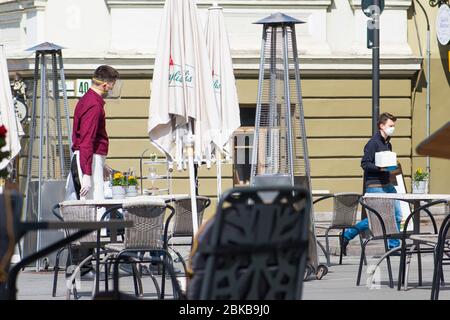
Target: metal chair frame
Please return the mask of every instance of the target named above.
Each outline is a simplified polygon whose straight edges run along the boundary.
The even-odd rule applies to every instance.
[[[54,269],[54,273],[52,289],[52,297],[56,296],[57,287],[58,279],[58,273],[60,269],[59,263],[61,254],[66,250],[68,251],[68,260],[72,264],[72,259],[71,248],[75,246],[78,247],[84,247],[90,249],[95,249],[97,245],[96,241],[93,241],[96,237],[95,233],[90,236],[89,242],[83,241],[83,238],[79,240],[76,244],[72,243],[68,243],[66,246],[59,248],[56,255]],[[60,209],[60,204],[58,203],[52,208],[52,212],[55,217],[61,222],[65,222],[64,218],[61,214],[56,211]],[[81,266],[93,260],[95,257],[91,254],[82,261],[77,267],[74,271],[74,273],[80,272]],[[73,289],[74,298],[77,299],[78,297],[77,291],[75,287]],[[64,230],[66,237],[70,236],[70,231],[67,229]],[[104,221],[107,214],[104,214],[100,221]],[[81,219],[79,221],[87,221]],[[70,294],[68,291],[68,297]],[[68,265],[65,269],[67,270]]]
[[[387,234],[386,225],[382,216],[379,212],[365,203],[363,198],[361,197],[359,201],[362,206],[368,211],[368,219],[376,219],[380,225],[382,235],[375,237],[369,227],[369,230],[371,235],[363,244],[357,279],[357,285],[360,286],[360,281],[362,269],[362,260],[365,255],[365,249],[368,243],[373,240],[383,240],[385,248],[385,254],[377,261],[376,268],[385,258],[387,263],[389,279],[389,287],[392,288],[394,287],[390,257],[393,254],[399,251],[401,256],[402,245],[398,247],[389,250],[387,240],[390,239],[398,239],[403,241],[409,238],[415,232],[407,230],[407,226],[405,224],[404,230],[401,232]],[[421,262],[421,254],[425,251],[419,249],[414,252],[414,248],[409,253],[417,253],[419,261],[419,266],[418,270],[419,274],[419,278],[421,278],[422,271]],[[394,209],[395,201],[402,201],[409,202],[401,199],[389,199],[381,198],[384,200],[391,201]],[[435,226],[434,219],[429,211],[425,210],[432,220]],[[411,217],[421,210],[416,210],[408,216]],[[394,228],[392,225],[390,228]],[[412,246],[411,244],[406,246]],[[399,276],[399,282],[400,280],[400,274]]]
[[[442,255],[446,254],[449,257],[450,250],[447,235],[448,229],[450,225],[449,215],[445,218],[438,232],[438,230],[436,222],[432,214],[429,210],[430,207],[440,204],[448,204],[446,200],[436,200],[421,206],[412,212],[407,218],[405,222],[404,232],[406,232],[408,224],[415,215],[421,212],[425,212],[432,222],[434,234],[436,236],[436,241],[427,239],[421,240],[420,235],[431,235],[428,233],[426,234],[420,233],[418,238],[414,237],[411,239],[414,243],[410,245],[413,249],[407,252],[406,247],[407,247],[405,234],[403,239],[399,272],[399,279],[397,289],[401,290],[401,284],[404,284],[404,289],[406,292],[408,283],[409,266],[412,253],[416,252],[421,253],[428,253],[432,252],[434,256],[434,271],[433,275],[431,299],[438,299],[439,293],[439,283],[445,285],[442,269],[442,265],[450,264],[443,261],[450,260]],[[419,271],[419,286],[422,286],[422,277]],[[421,249],[420,246],[422,244],[429,246],[429,249]],[[421,269],[421,262],[419,258],[419,269]],[[408,254],[408,263],[406,260]]]
[[[163,216],[166,210],[170,210],[170,213],[162,230],[162,246],[159,248],[148,248],[144,247],[134,248],[124,248],[117,252],[110,251],[102,262],[105,266],[105,279],[107,282],[109,266],[113,265],[113,291],[110,297],[114,299],[120,299],[124,296],[119,290],[119,263],[130,263],[134,265],[137,263],[153,263],[162,264],[162,279],[161,288],[159,287],[155,278],[150,270],[150,276],[156,288],[159,299],[164,299],[165,295],[165,285],[166,271],[168,271],[172,281],[172,285],[179,287],[173,268],[173,262],[168,250],[167,238],[168,232],[168,227],[171,220],[175,213],[175,209],[167,203],[161,210],[160,216]],[[162,260],[159,255],[146,260],[142,255],[139,259],[134,257],[127,256],[127,253],[132,253],[141,254],[147,252],[156,252],[162,255]],[[134,273],[135,292],[137,296],[142,294],[142,284],[140,280],[140,272]],[[102,296],[108,295],[108,287],[105,285],[105,293],[102,293],[98,296]],[[134,228],[139,227],[139,225],[135,223]],[[127,213],[133,215],[132,211]],[[126,238],[124,244],[126,246]],[[139,290],[135,289],[139,286]],[[177,292],[176,288],[173,292]],[[178,297],[175,293],[175,297],[178,298]]]
[[[435,256],[433,277],[432,284],[431,296],[431,300],[438,300],[439,298],[440,284],[444,283],[443,272],[443,265],[450,265],[449,250],[448,234],[450,227],[450,213],[444,220],[442,224],[439,232],[438,241],[435,252],[436,252]],[[444,259],[444,253],[446,254],[447,258]]]
[[[191,197],[184,197],[186,198],[181,198],[170,201],[175,209],[175,214],[172,223],[173,229],[169,232],[167,242],[168,240],[168,245],[171,239],[178,237],[191,237],[191,246],[192,244],[194,236],[192,226],[192,212],[190,208],[191,202]],[[202,223],[205,210],[210,206],[211,201],[209,198],[201,196],[197,196],[198,221],[200,226]],[[186,261],[179,252],[179,251],[174,248],[174,246],[185,246],[185,244],[176,244],[172,243],[167,247],[173,251],[177,258],[176,262],[181,262],[184,270],[185,274],[187,274],[187,270]],[[183,207],[182,208],[177,204],[182,201],[187,201],[189,208]],[[188,221],[188,223],[184,224],[185,221]],[[184,212],[180,212],[181,209]]]
[[[331,266],[330,257],[331,256],[329,242],[329,237],[338,237],[341,235],[329,235],[330,230],[341,230],[342,234],[344,233],[346,229],[356,229],[353,225],[357,222],[355,217],[352,224],[347,224],[343,225],[339,224],[335,224],[332,220],[330,227],[315,226],[318,228],[322,228],[326,229],[325,235],[316,235],[316,238],[325,237],[325,249],[321,246],[320,246],[326,257],[327,262],[327,266]],[[355,193],[337,193],[339,194],[334,194],[323,196],[313,201],[313,205],[321,201],[332,198],[335,199],[336,197],[348,195],[354,195],[359,197],[362,195]],[[342,246],[340,246],[339,265],[342,265],[343,253]],[[333,205],[333,218],[338,214],[337,209]],[[361,234],[359,234],[360,243],[362,248],[363,243],[363,239]],[[364,257],[364,264],[367,265],[366,257]],[[357,210],[359,203],[358,203],[355,210]]]
[[[397,289],[400,290],[402,284],[404,284],[404,290],[407,291],[407,286],[410,260],[413,253],[418,253],[419,275],[419,286],[423,285],[422,284],[421,261],[421,253],[431,252],[428,250],[424,250],[420,248],[420,241],[416,240],[413,240],[414,243],[409,245],[411,249],[407,254],[406,249],[407,246],[406,241],[407,237],[406,234],[408,226],[411,220],[416,214],[420,214],[421,212],[425,212],[432,222],[434,234],[438,234],[438,230],[436,222],[433,216],[429,210],[429,207],[443,202],[440,200],[431,202],[419,207],[410,214],[405,221],[401,249],[401,257],[399,269],[399,279],[397,285]],[[408,262],[406,262],[406,256],[408,253]]]

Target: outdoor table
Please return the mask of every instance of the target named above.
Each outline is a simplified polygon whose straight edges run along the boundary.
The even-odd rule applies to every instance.
[[[149,202],[149,204],[158,204],[163,205],[181,198],[188,196],[187,194],[170,194],[166,195],[159,195],[155,196],[149,195],[143,195],[132,197],[128,197],[121,199],[113,199],[91,200],[70,200],[61,202],[60,205],[65,206],[69,206],[74,205],[78,206],[82,205],[91,206],[95,206],[97,209],[103,207],[107,209],[112,207],[134,202]],[[97,275],[95,283],[95,292],[97,293],[99,290],[99,272],[100,250],[100,233],[97,234],[96,251],[96,273]],[[117,228],[111,228],[109,243],[117,242]],[[111,214],[111,219],[116,218],[114,210]]]
[[[429,202],[439,200],[443,200],[450,201],[450,194],[430,194],[394,193],[366,193],[362,198],[384,198],[389,199],[402,200],[413,204],[413,211],[419,208],[421,201]],[[413,233],[416,234],[420,233],[420,214],[413,215]],[[384,254],[380,258],[375,265],[378,266],[387,255],[388,254]],[[422,282],[422,277],[420,272],[419,277],[419,286]],[[418,259],[418,264],[421,265],[421,259],[419,254]],[[393,250],[397,250],[402,247],[398,247]]]
[[[97,210],[102,207],[107,209],[116,206],[122,205],[128,202],[141,201],[141,202],[148,201],[152,203],[160,204],[164,204],[166,202],[160,198],[153,196],[137,196],[135,197],[131,197],[120,199],[84,200],[72,200],[64,201],[59,204],[62,206],[80,206],[84,205],[89,206],[95,206]],[[100,231],[97,235],[96,248],[96,253],[95,257],[96,261],[96,270],[95,289],[95,293],[98,293],[99,289],[99,280],[100,244]],[[110,229],[110,238],[108,242],[112,243],[117,242],[117,229]],[[111,211],[111,219],[116,219],[115,211]]]
[[[450,194],[421,194],[403,193],[405,194],[399,193],[366,193],[363,198],[383,198],[401,200],[408,202],[413,204],[413,210],[417,210],[420,206],[420,202],[423,201],[428,202],[438,200],[445,200],[450,201]],[[413,218],[413,229],[414,233],[420,233],[420,215],[415,215]]]

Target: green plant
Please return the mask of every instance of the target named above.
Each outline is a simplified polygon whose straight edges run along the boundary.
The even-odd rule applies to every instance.
[[[124,186],[126,185],[126,181],[124,176],[121,172],[117,172],[113,174],[112,186]]]
[[[0,128],[0,162],[9,156],[9,152],[7,151],[1,151],[6,145],[6,138],[7,128],[6,130],[5,126],[1,125]],[[7,168],[2,169],[4,170],[0,170],[0,179],[6,179],[8,175],[8,171]]]
[[[129,176],[128,179],[128,185],[131,186],[137,186],[138,182],[135,176]]]
[[[414,182],[425,181],[428,179],[429,175],[429,173],[425,171],[424,172],[422,168],[418,168],[414,173],[413,176],[413,180]]]

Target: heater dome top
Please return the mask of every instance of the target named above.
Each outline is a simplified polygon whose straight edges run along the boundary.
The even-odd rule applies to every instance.
[[[58,45],[49,42],[45,42],[40,44],[25,50],[26,51],[33,51],[31,52],[40,51],[58,51],[65,48]]]
[[[282,13],[278,12],[267,17],[254,23],[255,24],[268,24],[272,25],[293,24],[298,24],[307,23],[304,21],[302,21],[295,18]]]

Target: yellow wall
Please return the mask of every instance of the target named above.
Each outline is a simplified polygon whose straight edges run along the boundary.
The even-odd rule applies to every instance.
[[[326,189],[332,192],[361,192],[362,182],[362,171],[360,167],[360,160],[364,145],[371,136],[371,79],[303,79],[302,84],[312,178],[313,189]],[[151,152],[156,152],[149,141],[147,134],[147,122],[150,93],[150,79],[125,79],[121,99],[115,100],[106,100],[107,128],[110,138],[110,150],[106,163],[117,170],[128,170],[131,166],[139,176],[139,157],[145,149],[151,148]],[[387,111],[399,116],[396,135],[392,142],[404,170],[407,185],[410,185],[411,167],[411,81],[407,79],[382,79],[381,84],[381,111]],[[209,170],[203,166],[199,172],[199,193],[211,197],[213,202],[207,213],[206,218],[215,211],[216,191],[215,166]],[[242,108],[255,108],[257,91],[257,79],[241,79],[237,81],[239,97]],[[174,172],[173,193],[186,193],[188,189],[188,172]],[[232,186],[232,165],[225,165],[223,169],[222,187],[224,191]],[[69,98],[70,113],[72,117],[77,98]],[[316,211],[327,211],[331,209],[329,203],[317,207]],[[156,185],[162,188],[166,186],[165,181],[159,181]],[[144,180],[144,187],[149,187],[149,182]],[[163,173],[164,168],[160,167],[158,172]],[[149,170],[144,168],[144,175]]]
[[[430,86],[430,107],[431,105],[430,130],[431,134],[450,120],[450,77],[448,55],[450,49],[450,45],[443,46],[438,43],[436,35],[435,23],[438,7],[431,7],[428,3],[428,1],[420,0],[427,13],[430,23],[430,49],[431,55]],[[414,82],[418,83],[412,106],[413,116],[412,147],[413,147],[412,166],[413,170],[419,167],[426,168],[426,158],[415,153],[415,149],[418,144],[426,138],[426,81],[427,77],[426,70],[427,57],[426,52],[426,20],[423,12],[417,4],[414,8],[410,8],[408,16],[408,40],[416,55],[424,57],[423,68],[418,80],[414,78]],[[450,160],[434,158],[430,158],[431,169],[430,192],[435,193],[450,193]]]

